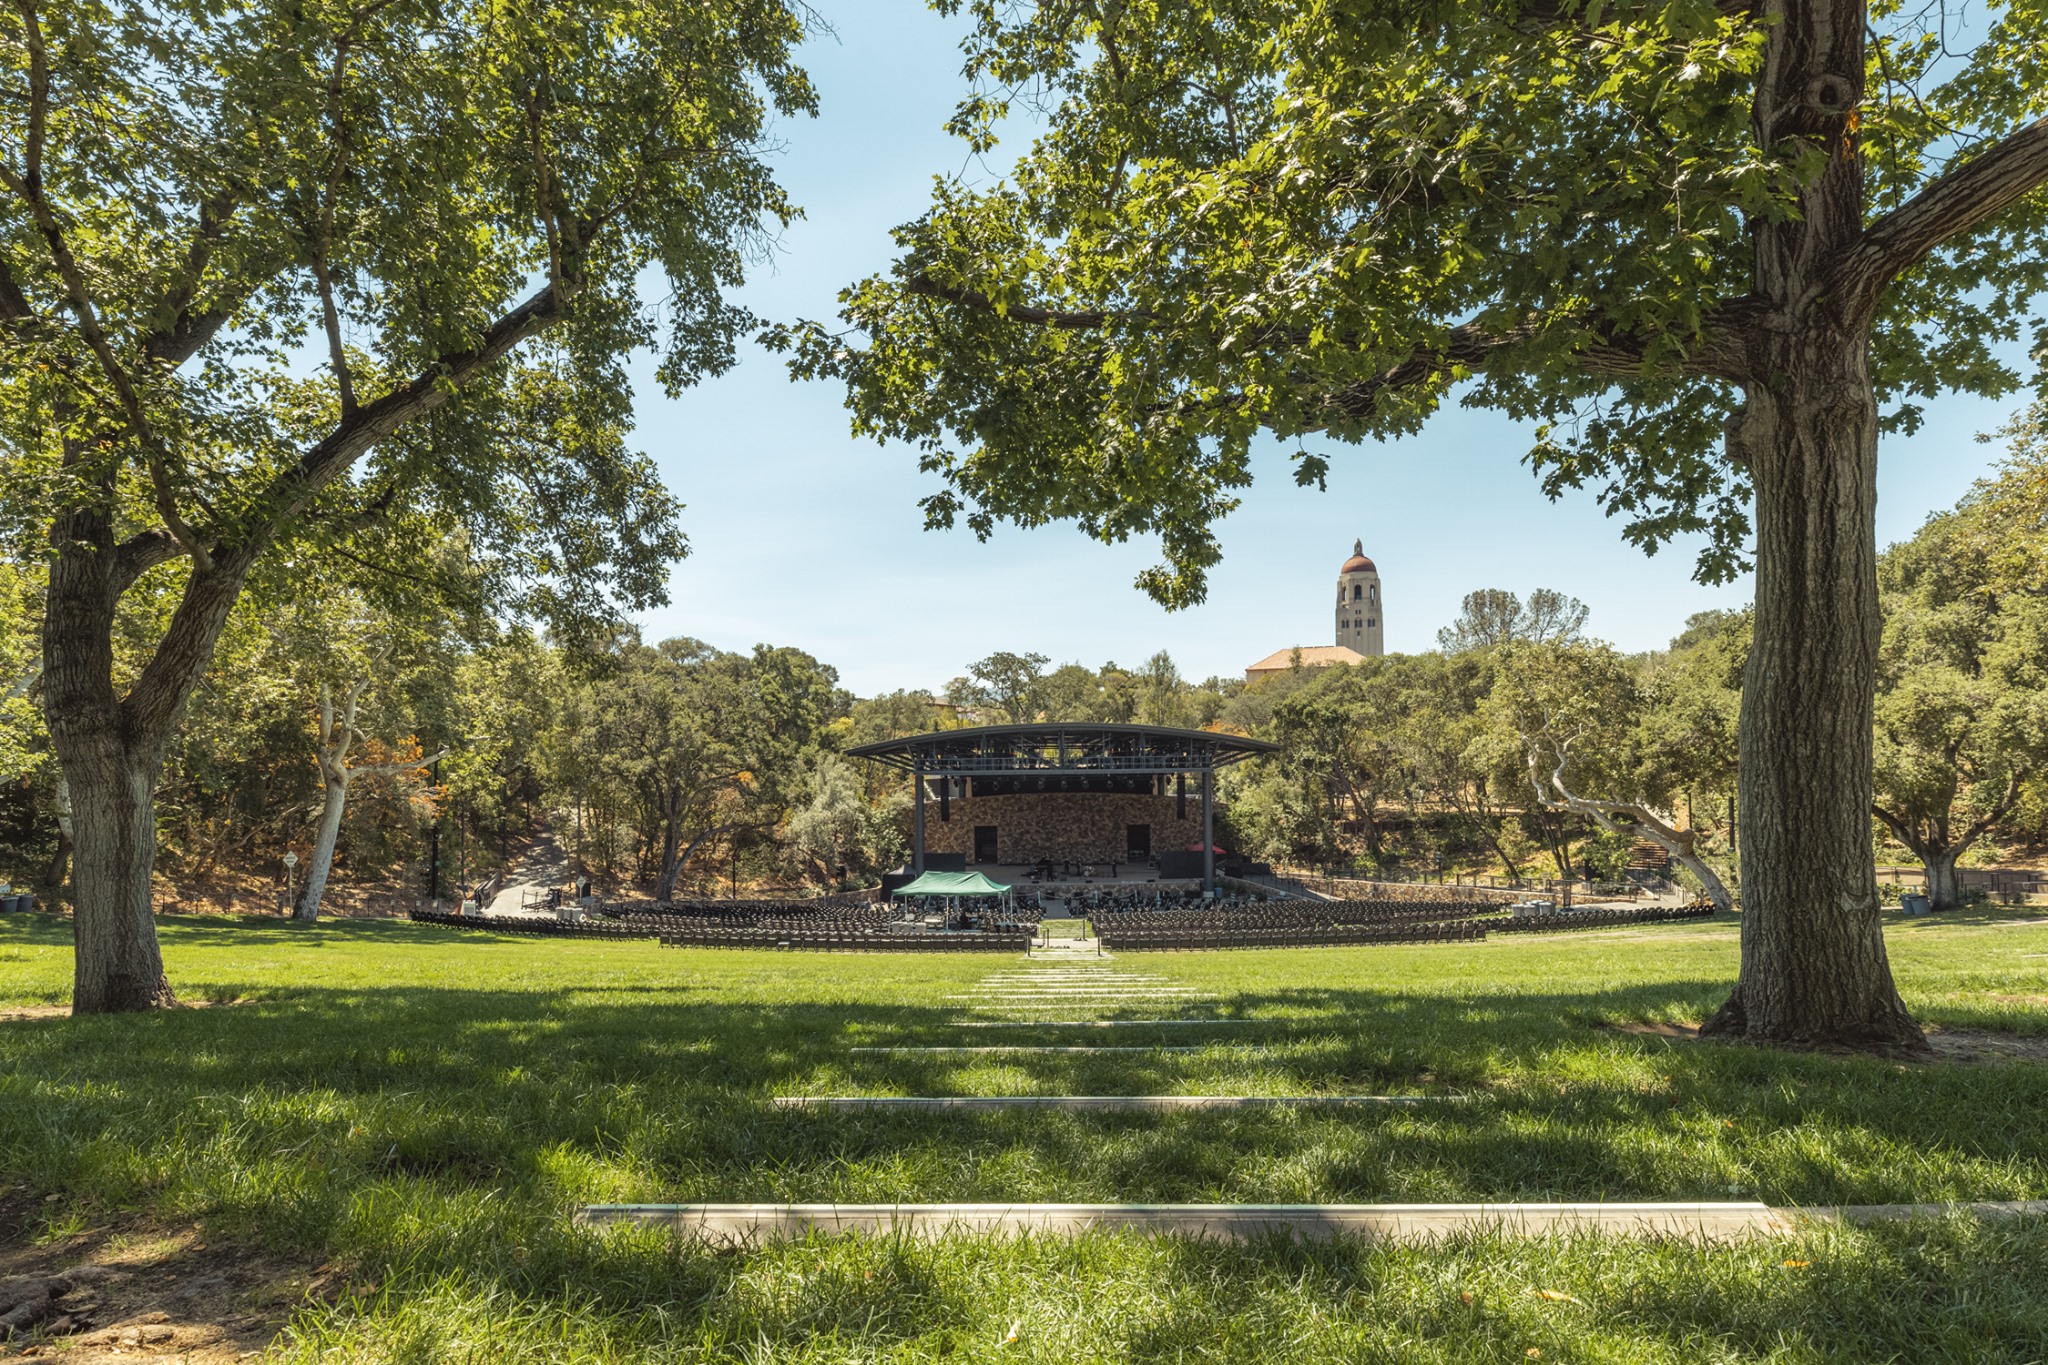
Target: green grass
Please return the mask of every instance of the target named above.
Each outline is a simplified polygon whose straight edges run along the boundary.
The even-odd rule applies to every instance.
[[[306,1307],[277,1351],[290,1360],[1529,1360],[1882,1360],[2048,1359],[2048,1227],[1970,1222],[1817,1232],[1730,1250],[1590,1239],[1412,1248],[1205,1244],[1123,1235],[1073,1239],[819,1240],[723,1255],[651,1234],[573,1231],[566,1211],[589,1201],[908,1200],[1374,1201],[1755,1198],[1778,1204],[2048,1198],[2048,1064],[1918,1065],[1669,1041],[1610,1026],[1700,1018],[1734,974],[1734,926],[1720,922],[1457,945],[1120,956],[1114,963],[1214,993],[1179,1013],[1261,1021],[1216,1029],[956,1030],[951,995],[1020,961],[982,955],[896,957],[662,950],[650,945],[499,939],[390,923],[165,920],[165,956],[183,997],[244,1003],[144,1017],[0,1022],[0,1179],[59,1194],[48,1219],[199,1218],[212,1239],[306,1249],[353,1266],[373,1295]],[[2048,1036],[2048,928],[1994,914],[1896,923],[1889,934],[1902,991],[1922,1018],[1942,1026]],[[1438,1093],[1481,1097],[1432,1110],[1128,1115],[809,1113],[768,1109],[764,1096],[797,1093]],[[0,1007],[63,1000],[69,984],[68,926],[40,917],[0,921]],[[856,1043],[1210,1042],[1201,1053],[1096,1056],[853,1056]]]

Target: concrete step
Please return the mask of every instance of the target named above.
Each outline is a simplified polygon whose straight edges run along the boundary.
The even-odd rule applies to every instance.
[[[1208,1019],[1162,1018],[1158,1019],[1069,1020],[1039,1019],[1005,1020],[954,1020],[942,1026],[947,1028],[1086,1027],[1101,1028],[1120,1027],[1283,1025],[1295,1021],[1281,1020],[1226,1018]]]
[[[999,1045],[988,1048],[848,1048],[848,1052],[938,1052],[1209,1052],[1205,1045],[1188,1048],[1168,1048],[1162,1044],[1124,1048],[1054,1048],[1048,1045],[1037,1048],[1024,1044]]]
[[[914,1111],[997,1112],[1016,1110],[1080,1112],[1144,1112],[1234,1110],[1266,1110],[1280,1108],[1406,1108],[1467,1101],[1471,1096],[1461,1094],[1376,1096],[1362,1095],[1247,1096],[1168,1095],[1104,1096],[775,1096],[770,1101],[775,1107],[850,1112],[887,1110]]]
[[[1076,1234],[1100,1230],[1239,1239],[1280,1234],[1311,1241],[1350,1236],[1378,1242],[1431,1243],[1466,1234],[1536,1237],[1583,1232],[1716,1243],[1789,1235],[1795,1226],[1786,1214],[1757,1202],[1309,1205],[1201,1204],[771,1204],[595,1205],[578,1210],[574,1221],[587,1226],[641,1224],[718,1242],[752,1244],[813,1233],[904,1234],[927,1238],[949,1234]]]

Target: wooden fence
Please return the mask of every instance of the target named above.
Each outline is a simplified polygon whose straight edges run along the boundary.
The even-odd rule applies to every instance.
[[[1985,891],[1992,899],[2016,903],[2035,895],[2048,896],[2048,873],[2032,869],[1958,868],[1957,873],[1958,889],[1965,893],[1975,890]],[[1924,869],[1919,866],[1894,866],[1876,868],[1879,884],[1924,890],[1926,883]]]

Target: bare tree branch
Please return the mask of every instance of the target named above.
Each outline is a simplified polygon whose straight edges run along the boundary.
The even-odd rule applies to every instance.
[[[183,556],[185,550],[168,531],[153,529],[139,534],[115,547],[110,580],[110,593],[117,598],[129,589],[140,576],[156,566]]]
[[[222,569],[220,590],[231,599],[236,585],[289,520],[303,513],[317,495],[361,457],[408,422],[446,406],[466,382],[563,317],[567,300],[550,284],[486,327],[475,347],[441,357],[437,363],[357,410],[277,477],[255,500],[256,513],[238,541],[216,545],[213,556]],[[181,699],[182,681],[203,667],[218,631],[216,593],[193,584],[181,601],[157,649],[124,702],[140,725],[167,726]]]
[[[1826,276],[1825,293],[1867,310],[1873,308],[1890,282],[1953,236],[1984,223],[2048,182],[2048,116],[2021,128],[1923,187],[1912,199],[1870,225]]]

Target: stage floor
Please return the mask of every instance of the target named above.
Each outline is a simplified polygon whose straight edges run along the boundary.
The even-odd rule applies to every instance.
[[[1157,868],[1141,863],[1055,864],[1051,879],[1033,880],[1031,875],[1038,864],[1006,864],[970,863],[968,869],[981,872],[994,880],[1010,884],[1019,893],[1034,889],[1059,889],[1148,886],[1168,890],[1196,889],[1202,884],[1199,877],[1162,879]]]

